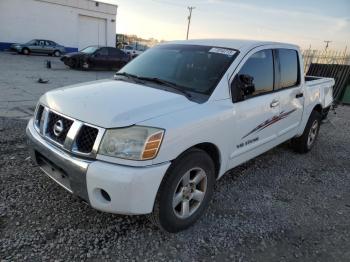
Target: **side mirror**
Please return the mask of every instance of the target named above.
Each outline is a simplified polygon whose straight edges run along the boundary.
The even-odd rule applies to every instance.
[[[241,88],[241,89],[244,93],[244,95],[250,95],[254,93],[255,91],[255,86],[253,82],[254,78],[252,76],[244,74],[240,75],[239,76],[240,82],[242,83]]]
[[[231,85],[231,90],[232,98],[233,102],[241,101],[245,99],[245,97],[250,95],[254,93],[255,91],[255,86],[253,82],[254,78],[252,76],[245,74],[239,74],[241,75],[236,75]]]

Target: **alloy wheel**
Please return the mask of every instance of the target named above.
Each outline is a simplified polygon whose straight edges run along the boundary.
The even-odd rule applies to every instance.
[[[314,143],[315,142],[318,130],[319,122],[316,120],[315,120],[312,125],[309,132],[308,137],[307,144],[308,148],[311,148]]]
[[[205,171],[201,168],[195,167],[186,172],[182,177],[179,182],[174,193],[172,207],[173,205],[173,210],[176,216],[182,219],[186,219],[195,213],[198,209],[203,201],[206,193],[207,187],[207,175]]]

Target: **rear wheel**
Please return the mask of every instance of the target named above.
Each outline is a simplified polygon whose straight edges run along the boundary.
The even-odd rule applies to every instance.
[[[55,50],[53,53],[54,56],[56,57],[60,57],[61,56],[61,52],[59,50]]]
[[[301,153],[305,153],[311,150],[315,143],[318,136],[321,121],[322,117],[321,114],[316,111],[313,111],[310,116],[304,131],[302,135],[300,137],[294,138],[292,139],[292,143],[293,149],[297,152]]]
[[[169,232],[177,232],[186,229],[196,222],[207,208],[212,197],[215,180],[215,171],[214,164],[210,156],[200,149],[192,149],[186,152],[173,162],[166,174],[162,182],[157,195],[153,211],[149,218],[153,223],[162,229]]]

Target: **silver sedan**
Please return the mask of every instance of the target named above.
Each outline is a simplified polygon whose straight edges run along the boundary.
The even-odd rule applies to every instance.
[[[50,40],[35,39],[23,44],[15,44],[11,45],[11,49],[18,52],[23,54],[28,55],[31,53],[36,53],[52,55],[59,57],[60,56],[66,52],[65,47],[56,43],[55,42]]]

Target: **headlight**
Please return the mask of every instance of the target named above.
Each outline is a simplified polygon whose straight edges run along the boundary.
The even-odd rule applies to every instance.
[[[158,152],[163,138],[164,130],[158,128],[139,126],[132,126],[132,127],[113,129],[107,130],[104,136],[98,152],[100,154],[124,159],[137,160],[147,160],[155,158]]]

